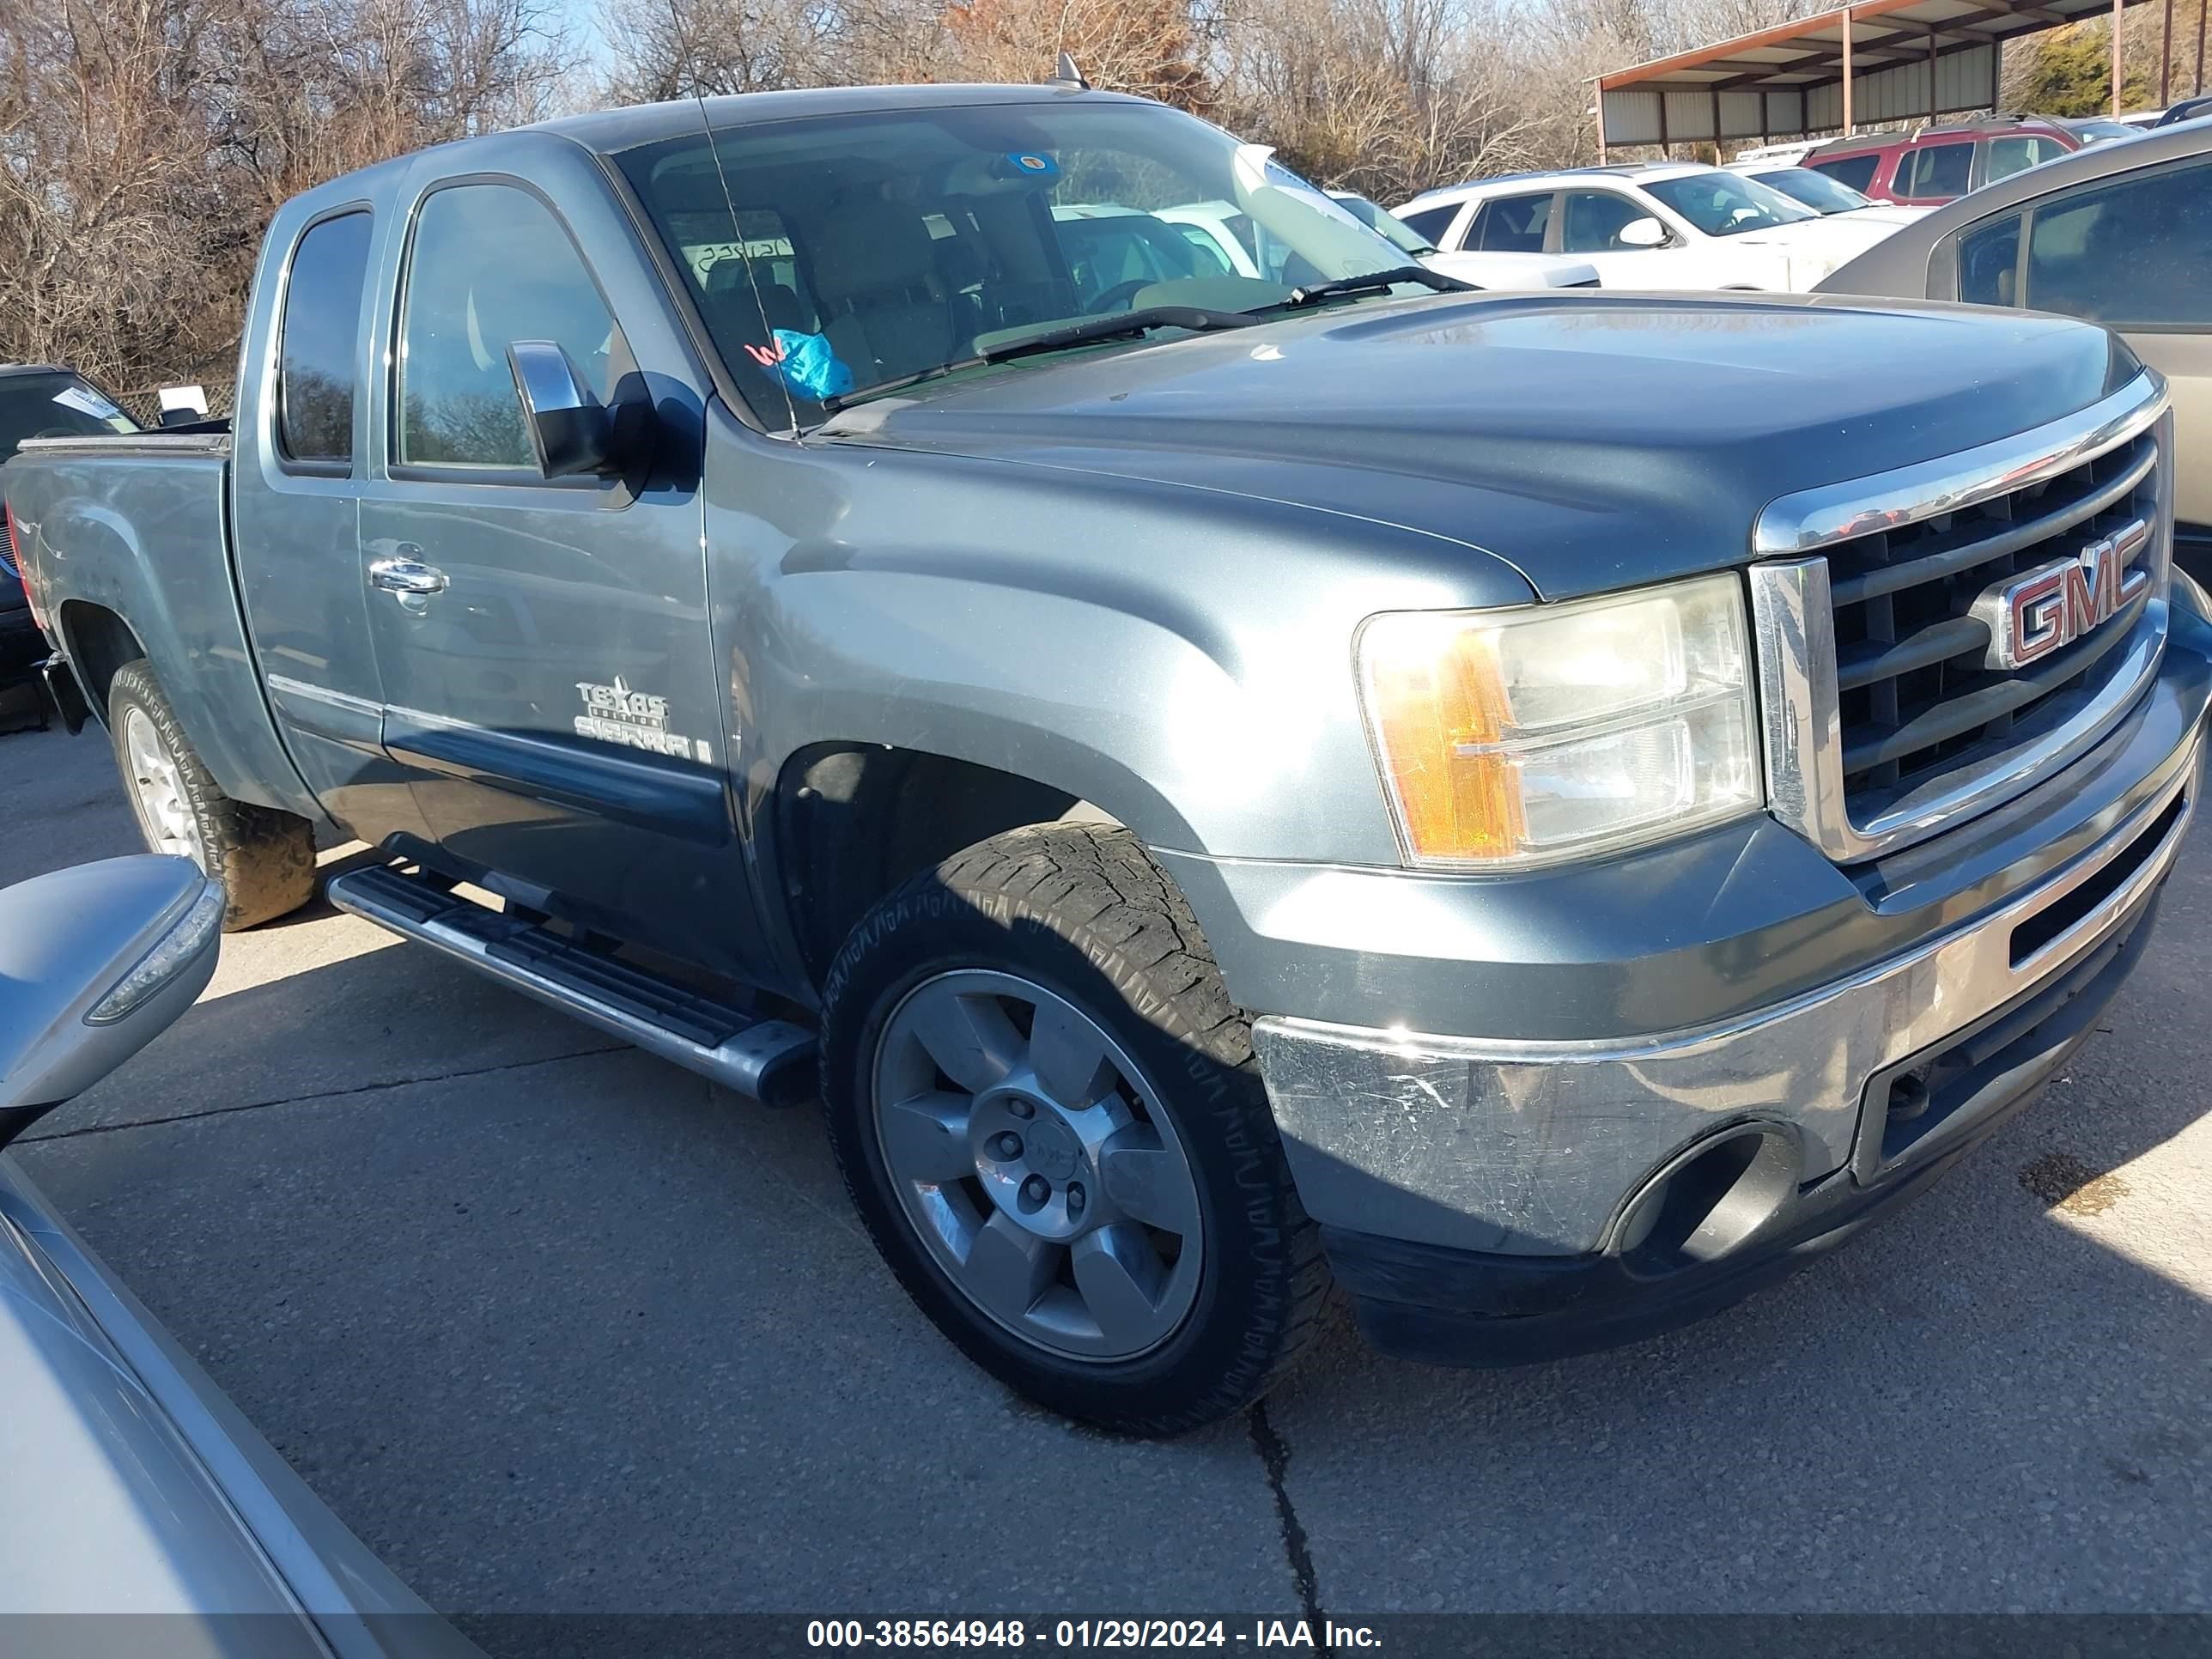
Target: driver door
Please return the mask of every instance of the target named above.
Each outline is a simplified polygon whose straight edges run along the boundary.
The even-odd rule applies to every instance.
[[[709,629],[698,478],[662,480],[539,475],[506,357],[514,339],[557,341],[603,403],[633,399],[647,376],[664,385],[690,366],[666,355],[667,318],[593,270],[579,234],[609,262],[633,252],[631,241],[568,224],[545,198],[515,180],[481,176],[434,185],[416,206],[399,285],[383,455],[361,500],[359,536],[389,753],[407,769],[421,814],[451,863],[512,899],[602,932],[719,967],[744,911]],[[609,295],[623,291],[641,324],[636,353]]]

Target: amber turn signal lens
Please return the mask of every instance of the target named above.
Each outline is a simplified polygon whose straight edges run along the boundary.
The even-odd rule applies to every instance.
[[[1418,859],[1497,859],[1511,855],[1523,835],[1518,793],[1504,756],[1479,750],[1498,741],[1505,720],[1505,698],[1488,635],[1466,626],[1463,617],[1437,616],[1394,620],[1392,647],[1387,656],[1370,659],[1365,689],[1370,716],[1407,849]]]

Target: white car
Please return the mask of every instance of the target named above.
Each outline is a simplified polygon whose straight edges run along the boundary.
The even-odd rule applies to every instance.
[[[1856,220],[1856,216],[1826,216],[1754,180],[1718,167],[1684,163],[1647,163],[1505,176],[1426,193],[1393,210],[1416,233],[1445,251],[1561,253],[1592,264],[1606,287],[1671,290],[1745,289],[1802,293],[1899,228],[1895,222]]]
[[[1479,256],[1444,254],[1364,198],[1331,191],[1326,194],[1343,210],[1427,267],[1485,289],[1530,289],[1599,286],[1599,274],[1589,263],[1541,255]],[[1175,226],[1196,243],[1201,236],[1229,264],[1233,274],[1269,281],[1294,281],[1283,270],[1289,249],[1234,203],[1218,199],[1155,210],[1155,216]]]
[[[1349,191],[1330,191],[1327,193],[1343,208],[1428,268],[1486,289],[1518,289],[1600,287],[1601,283],[1595,268],[1588,262],[1553,255],[1516,252],[1443,252],[1405,223],[1369,199]]]
[[[1914,222],[1935,210],[1931,207],[1878,203],[1830,175],[1801,165],[1780,161],[1737,161],[1728,170],[1754,179],[1826,217],[1852,216],[1856,222],[1887,223],[1893,228]]]

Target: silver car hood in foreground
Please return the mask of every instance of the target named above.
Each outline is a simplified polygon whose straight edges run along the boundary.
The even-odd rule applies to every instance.
[[[47,1205],[11,1158],[0,1156],[0,1467],[7,1474],[0,1515],[0,1619],[8,1621],[9,1654],[27,1659],[136,1649],[175,1659],[274,1659],[337,1654],[346,1659],[482,1656],[401,1584],[343,1525]],[[140,1616],[106,1638],[86,1614]]]

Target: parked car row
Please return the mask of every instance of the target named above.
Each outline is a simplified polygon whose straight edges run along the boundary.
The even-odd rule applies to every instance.
[[[2171,392],[2179,461],[2173,480],[2177,559],[2196,578],[2212,581],[2212,119],[2199,119],[2078,152],[1985,186],[1903,228],[1819,284],[1819,293],[1930,299],[2075,316],[2115,330],[2135,356],[2163,374]]]
[[[1565,256],[1589,262],[1605,287],[1677,290],[1747,289],[1801,293],[1898,228],[1900,216],[1865,204],[1814,206],[1742,173],[1696,164],[1660,161],[1508,175],[1425,192],[1394,210],[1403,223],[1446,252]]]

